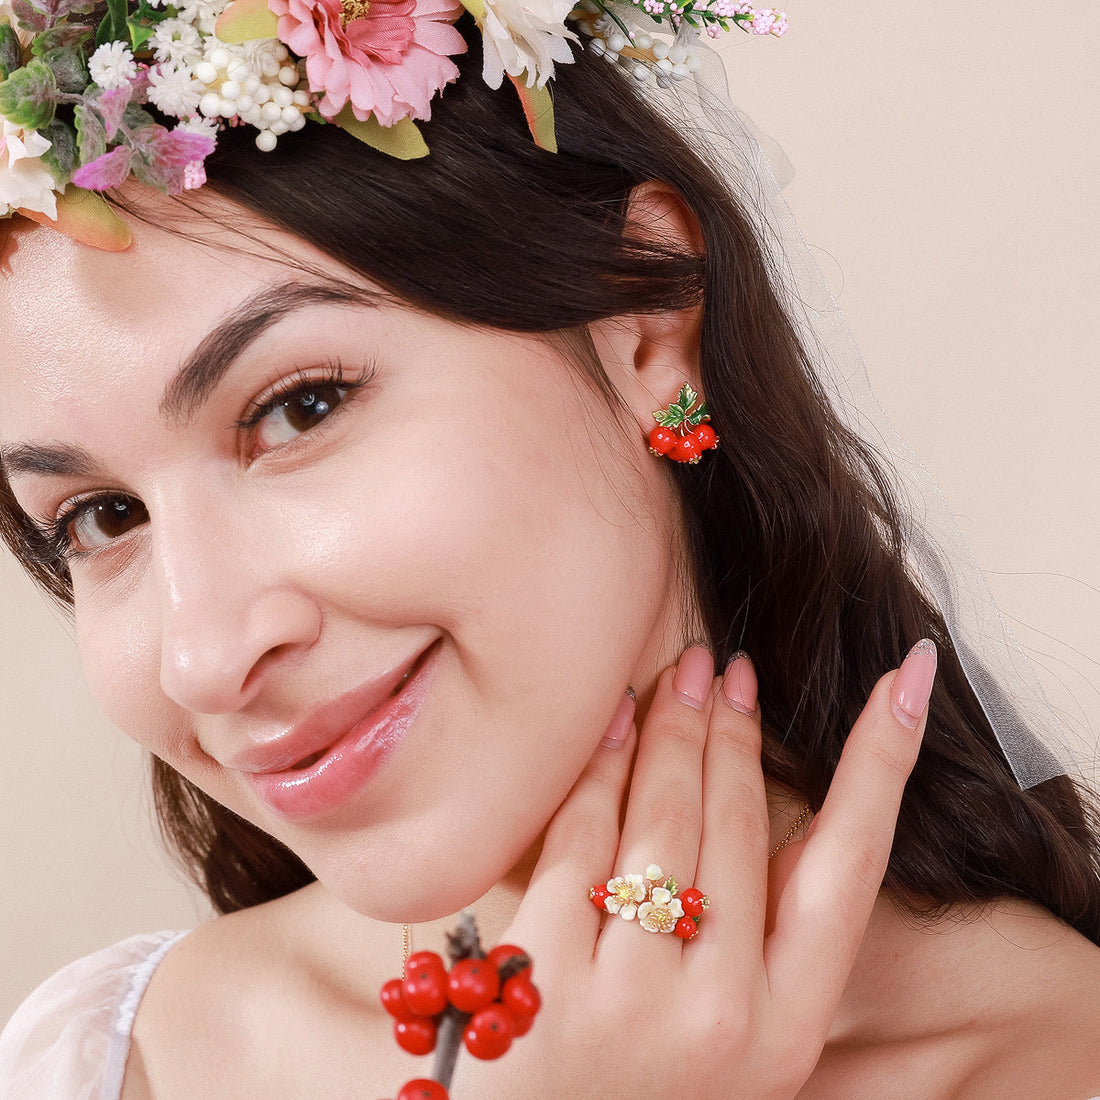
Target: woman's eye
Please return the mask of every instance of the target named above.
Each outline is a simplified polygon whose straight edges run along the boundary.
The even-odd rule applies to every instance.
[[[148,513],[143,503],[131,497],[118,496],[114,497],[100,497],[77,503],[67,514],[60,517],[57,525],[68,550],[77,553],[88,552],[99,548],[122,536],[148,520]]]
[[[298,386],[292,391],[275,397],[263,405],[249,420],[259,451],[268,450],[290,442],[321,423],[344,402],[351,387],[333,382],[319,382]]]

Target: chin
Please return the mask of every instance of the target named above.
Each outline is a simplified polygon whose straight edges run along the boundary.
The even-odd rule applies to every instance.
[[[327,858],[321,866],[310,866],[324,887],[345,905],[365,917],[389,923],[422,923],[447,917],[474,905],[511,870],[520,857],[498,847],[493,858],[484,853],[478,858],[460,858],[455,852],[470,849],[467,843],[453,848],[411,851],[407,845],[393,845],[389,855],[379,856],[376,848],[368,856],[352,852],[342,859]]]

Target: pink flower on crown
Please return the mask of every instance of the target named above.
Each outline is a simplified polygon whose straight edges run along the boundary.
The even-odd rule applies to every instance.
[[[373,114],[384,127],[406,118],[429,119],[432,96],[458,77],[458,69],[449,56],[466,52],[465,40],[452,24],[465,9],[450,0],[343,0],[269,0],[269,7],[278,17],[278,39],[305,60],[307,80],[313,92],[324,94],[317,108],[329,120],[350,103],[356,118],[364,121]]]

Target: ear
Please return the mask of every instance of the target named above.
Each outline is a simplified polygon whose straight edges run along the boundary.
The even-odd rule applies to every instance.
[[[685,309],[615,316],[589,325],[593,340],[609,377],[645,433],[654,426],[653,412],[673,402],[685,381],[700,391],[700,349],[702,305]],[[695,215],[676,191],[660,181],[650,181],[635,187],[630,198],[624,235],[682,252],[703,254],[702,234]]]

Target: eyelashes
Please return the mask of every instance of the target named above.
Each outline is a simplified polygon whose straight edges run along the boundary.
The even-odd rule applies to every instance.
[[[299,437],[319,430],[347,407],[351,400],[371,382],[377,370],[372,362],[351,374],[338,362],[332,360],[321,369],[298,369],[258,398],[250,401],[241,417],[232,424],[241,436],[242,452],[250,463],[268,452],[293,444]],[[53,521],[35,523],[32,557],[40,563],[55,568],[109,547],[149,519],[145,505],[133,495],[115,490],[90,494],[64,502]]]
[[[372,380],[376,372],[376,365],[370,362],[351,376],[339,361],[330,361],[320,370],[299,369],[279,382],[273,390],[249,402],[242,417],[234,423],[236,427],[245,432],[254,432],[267,416],[281,409],[297,407],[307,411],[323,403],[327,410],[319,415],[326,418],[342,405],[347,396],[363,388]],[[335,406],[323,398],[324,391],[339,391],[339,401]],[[314,402],[307,400],[311,396],[316,397]]]

